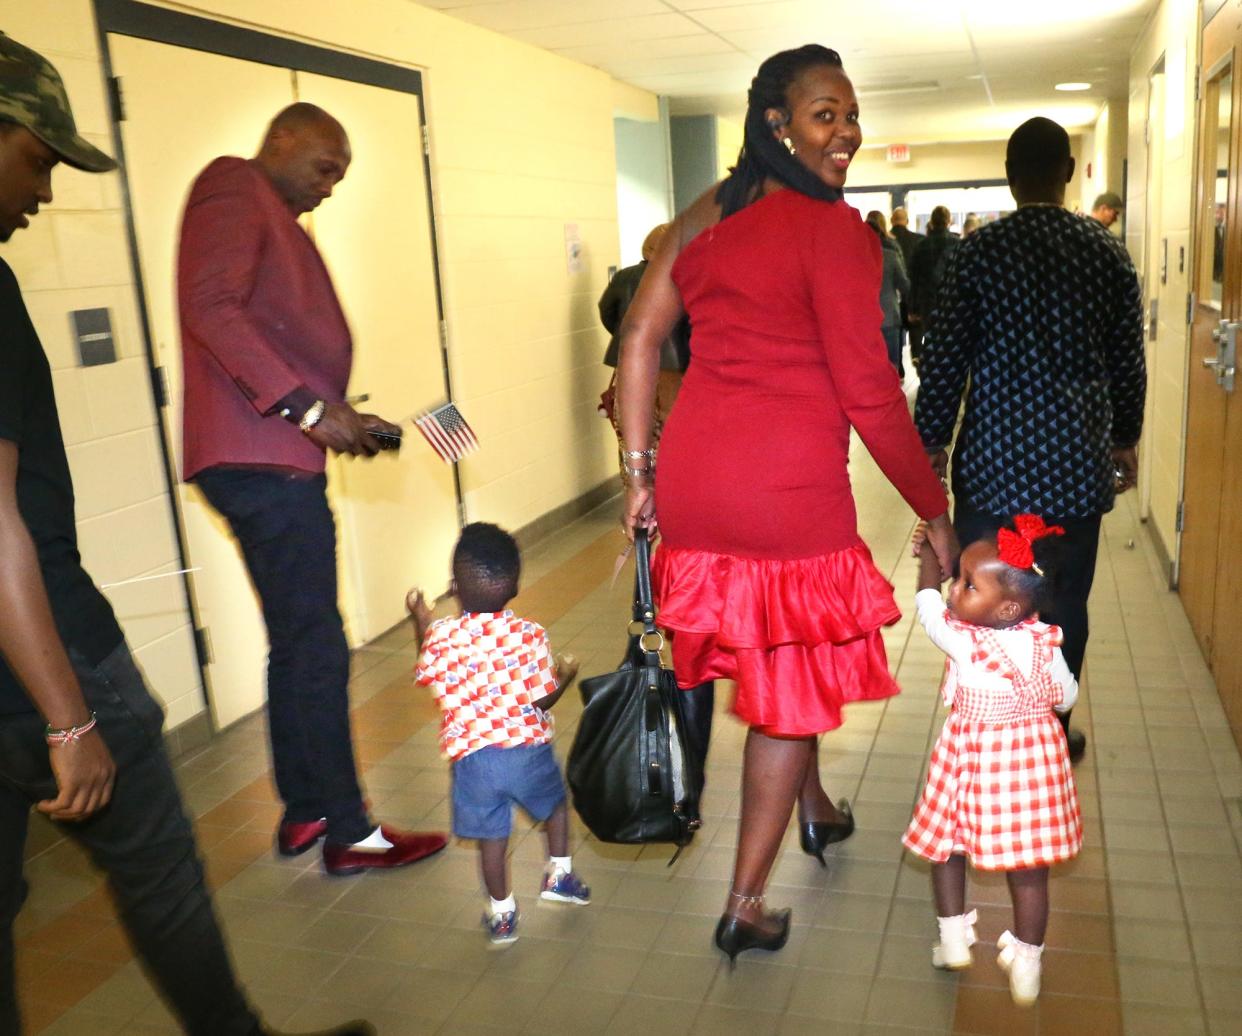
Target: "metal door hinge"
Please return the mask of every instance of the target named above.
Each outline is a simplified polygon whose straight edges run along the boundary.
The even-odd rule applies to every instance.
[[[1179,533],[1183,531],[1185,520],[1185,507],[1184,500],[1179,500],[1176,511],[1175,528],[1175,532]]]
[[[1186,323],[1189,324],[1193,323],[1196,305],[1196,293],[1192,291],[1187,293],[1186,300]]]
[[[1197,101],[1201,99],[1201,85],[1202,81],[1201,70],[1201,65],[1197,64],[1195,68],[1194,83],[1194,100]]]
[[[108,81],[108,90],[114,121],[123,122],[126,118],[122,91],[121,80],[119,76],[111,76]]]
[[[429,127],[424,123],[421,127],[422,143],[424,155],[429,156],[430,153]]]
[[[169,394],[166,371],[163,366],[151,367],[151,380],[157,408],[167,407],[169,403]]]
[[[205,668],[214,662],[209,631],[206,627],[195,627],[193,633],[196,654],[200,667]]]

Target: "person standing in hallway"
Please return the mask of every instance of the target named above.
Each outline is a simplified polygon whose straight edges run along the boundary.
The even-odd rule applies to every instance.
[[[1089,634],[1087,603],[1094,575],[1102,515],[1113,508],[1116,494],[1135,486],[1146,386],[1141,295],[1137,276],[1122,244],[1096,220],[1066,212],[1063,198],[1075,170],[1067,133],[1054,121],[1035,117],[1016,129],[1007,145],[1006,172],[1018,211],[979,230],[963,243],[940,290],[928,335],[915,420],[936,469],[944,473],[953,446],[954,523],[962,543],[994,536],[1007,515],[1030,512],[1066,529],[1061,577],[1052,594],[1052,608],[1040,617],[1064,631],[1064,656],[1079,683]],[[1087,742],[1082,732],[1069,730],[1069,712],[1062,716],[1073,760],[1081,758]],[[954,431],[964,391],[966,407],[955,445]]]
[[[351,159],[348,137],[338,121],[314,105],[297,102],[273,118],[256,159],[221,157],[207,166],[192,186],[181,228],[178,281],[185,393],[183,478],[194,483],[231,526],[260,599],[269,638],[268,713],[275,782],[286,809],[276,836],[280,855],[299,855],[324,838],[323,863],[330,875],[406,865],[443,849],[447,839],[440,833],[405,832],[371,822],[361,794],[351,740],[348,692],[349,652],[337,603],[336,529],[326,496],[325,452],[368,458],[381,448],[373,433],[401,434],[397,427],[372,414],[359,414],[343,399],[351,367],[352,339],[326,267],[297,218],[326,200],[345,174]]]
[[[618,395],[630,484],[622,520],[627,531],[658,528],[663,538],[652,568],[660,625],[672,631],[673,659],[680,687],[720,677],[737,682],[733,711],[749,727],[743,761],[741,818],[732,884],[715,935],[716,946],[731,958],[748,949],[780,950],[788,938],[791,912],[765,909],[765,887],[796,801],[805,850],[822,858],[823,846],[853,831],[853,818],[826,798],[817,778],[817,736],[842,724],[844,705],[896,695],[880,630],[900,617],[893,593],[858,534],[846,459],[852,426],[913,509],[930,521],[929,536],[947,578],[957,554],[945,495],[920,444],[880,334],[881,244],[841,196],[848,168],[862,140],[855,92],[836,51],[809,44],[764,60],[750,88],[742,151],[731,175],[680,215],[651,265],[623,322]],[[693,359],[657,455],[651,444],[660,345],[687,312],[693,322]]]
[[[904,207],[898,207],[893,210],[890,220],[892,236],[897,241],[902,253],[902,257],[908,271],[911,266],[914,252],[920,242],[924,240],[924,235],[911,231],[908,226],[908,213]]]
[[[936,298],[938,287],[956,252],[960,239],[950,231],[951,213],[946,206],[936,206],[932,212],[926,237],[915,248],[909,269],[911,285],[911,299],[908,309],[908,318],[911,325],[910,341],[912,361],[917,368],[921,362],[927,326]]]
[[[625,314],[634,297],[643,276],[670,225],[660,224],[653,228],[643,241],[641,262],[622,269],[615,274],[598,301],[600,321],[611,336],[603,363],[616,370],[620,347],[619,331]],[[677,325],[662,345],[653,432],[653,446],[658,443],[664,425],[675,401],[690,358],[688,324],[683,321]],[[620,438],[614,397],[609,417]],[[623,463],[621,469],[622,482],[626,482],[628,477]],[[615,391],[615,372],[609,389]]]
[[[883,316],[882,331],[890,360],[903,382],[905,377],[902,355],[903,349],[901,308],[910,293],[910,284],[898,244],[888,233],[884,215],[878,209],[868,213],[866,220],[880,239],[882,250],[882,275],[880,301]]]
[[[179,1023],[194,1036],[270,1036],[239,988],[205,883],[192,827],[185,813],[162,738],[163,710],[146,687],[110,605],[83,567],[77,546],[74,492],[54,395],[50,365],[10,267],[0,260],[0,610],[0,866],[0,1034],[19,1036],[22,1026],[16,990],[13,926],[27,894],[22,864],[32,806],[51,819],[61,833],[82,845],[106,874],[129,939]],[[45,58],[0,33],[0,242],[5,242],[52,200],[52,172],[60,161],[92,174],[113,170],[117,163],[79,136],[61,77]],[[358,1021],[330,1030],[337,1036],[374,1036],[371,1025]],[[66,959],[56,966],[70,973],[74,963]]]
[[[1091,217],[1107,228],[1111,228],[1124,210],[1124,204],[1120,196],[1113,192],[1104,192],[1097,197],[1092,206]]]
[[[908,213],[905,208],[899,206],[892,211],[890,219],[892,237],[899,245],[907,277],[912,267],[913,254],[919,243],[925,239],[923,235],[910,230],[908,224]],[[909,316],[910,311],[909,300],[903,296],[900,303],[900,312],[903,330],[913,352],[916,336],[921,334],[921,330],[911,323]]]

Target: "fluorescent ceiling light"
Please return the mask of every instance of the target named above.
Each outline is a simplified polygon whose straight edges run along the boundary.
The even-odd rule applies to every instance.
[[[1059,91],[1070,92],[1085,91],[1090,89],[1093,84],[1086,82],[1062,82],[1055,85],[1055,89]]]

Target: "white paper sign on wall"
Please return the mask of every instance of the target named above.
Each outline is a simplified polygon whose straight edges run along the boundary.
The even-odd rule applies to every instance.
[[[580,273],[584,271],[583,248],[578,223],[565,223],[564,230],[567,264],[567,272],[572,275]]]

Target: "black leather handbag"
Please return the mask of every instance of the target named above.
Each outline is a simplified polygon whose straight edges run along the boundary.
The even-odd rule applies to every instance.
[[[646,532],[640,529],[635,541],[636,569],[634,610],[625,655],[617,671],[580,681],[584,708],[568,758],[567,777],[575,808],[595,838],[612,843],[672,843],[680,847],[689,843],[700,824],[699,799],[703,785],[702,758],[688,722],[684,695],[677,687],[672,670],[662,664],[660,653],[664,638],[656,626],[650,579],[650,555]]]

